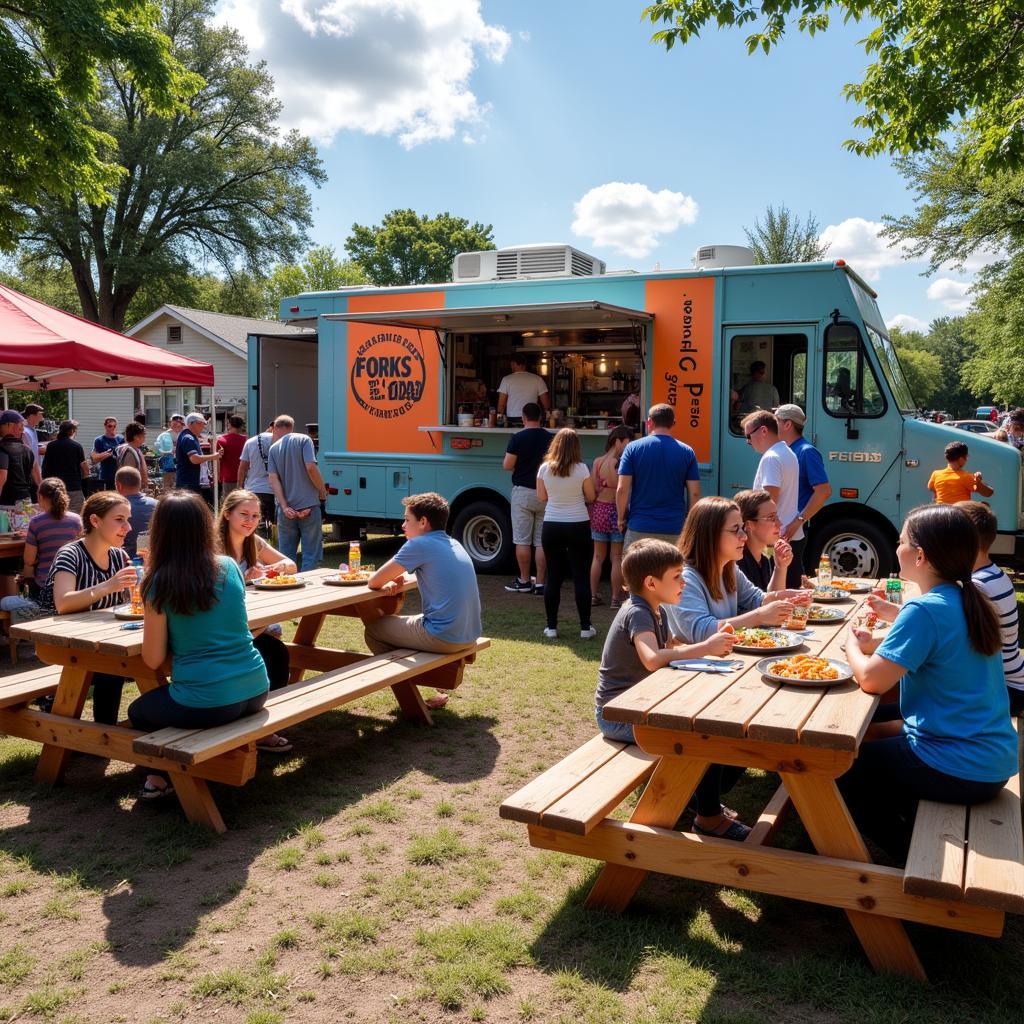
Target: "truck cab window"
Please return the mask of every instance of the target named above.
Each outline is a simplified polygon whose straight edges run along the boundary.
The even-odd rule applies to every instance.
[[[781,404],[803,401],[806,394],[807,336],[803,334],[742,334],[731,337],[729,348],[730,416],[730,431],[737,436],[743,435],[739,424],[745,415],[758,409],[775,409]]]
[[[886,403],[874,371],[867,357],[857,328],[851,324],[831,325],[825,332],[823,369],[824,377],[822,392],[826,412],[837,418],[858,417],[879,417],[885,413]]]

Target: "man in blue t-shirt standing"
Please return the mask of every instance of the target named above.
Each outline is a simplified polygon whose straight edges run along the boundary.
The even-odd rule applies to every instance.
[[[634,542],[642,537],[651,537],[675,544],[679,539],[689,506],[700,498],[699,469],[694,449],[670,435],[675,422],[674,408],[666,404],[658,404],[650,408],[647,421],[648,435],[630,443],[624,449],[619,463],[616,502],[620,530],[625,527],[623,553]]]
[[[799,481],[797,515],[791,521],[782,523],[781,535],[785,540],[790,541],[794,555],[787,581],[787,587],[800,587],[799,576],[803,569],[803,556],[812,517],[822,508],[831,495],[832,491],[821,453],[803,435],[806,419],[804,411],[796,404],[782,404],[776,410],[780,440],[786,443],[797,458],[799,466]],[[798,542],[792,539],[804,527],[804,535]]]
[[[98,475],[104,489],[111,489],[117,468],[117,461],[115,455],[116,449],[124,443],[124,437],[117,432],[118,420],[114,417],[109,417],[104,420],[104,434],[95,438],[91,458],[94,463],[98,464]]]
[[[298,553],[301,544],[301,571],[305,572],[318,567],[323,555],[323,537],[321,503],[327,498],[326,486],[320,473],[312,440],[308,435],[294,432],[294,419],[282,414],[274,420],[274,432],[279,438],[270,446],[268,458],[268,480],[276,498],[278,535],[280,551],[293,561],[299,562]]]
[[[405,509],[402,528],[407,541],[394,557],[377,570],[366,585],[371,589],[388,591],[406,573],[415,574],[421,599],[422,614],[413,616],[380,613],[378,618],[364,617],[366,644],[375,654],[402,648],[443,653],[453,653],[474,643],[481,634],[481,607],[474,565],[462,545],[445,533],[449,512],[448,502],[438,494],[431,492],[402,498]],[[426,701],[428,708],[437,709],[447,703],[447,694],[440,693]]]
[[[203,462],[215,461],[221,459],[221,451],[216,451],[204,456],[199,438],[208,426],[205,418],[201,413],[193,412],[185,417],[185,429],[181,431],[178,437],[175,456],[176,466],[175,488],[189,490],[202,495],[200,483],[200,467]]]

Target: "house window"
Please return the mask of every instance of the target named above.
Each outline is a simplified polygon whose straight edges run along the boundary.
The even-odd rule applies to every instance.
[[[179,325],[168,325],[167,330],[167,345],[178,345],[182,344],[182,327]]]

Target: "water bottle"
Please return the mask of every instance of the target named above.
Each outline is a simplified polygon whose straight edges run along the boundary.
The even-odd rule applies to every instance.
[[[902,602],[902,590],[901,583],[896,574],[891,574],[886,582],[886,600],[899,606]]]
[[[359,541],[351,541],[349,545],[349,570],[352,574],[361,572],[361,550]]]
[[[830,558],[827,552],[823,552],[819,560],[817,575],[817,584],[819,588],[823,589],[830,588],[832,581],[832,570]]]

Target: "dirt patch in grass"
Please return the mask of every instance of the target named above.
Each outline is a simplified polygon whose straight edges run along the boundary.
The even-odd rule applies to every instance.
[[[598,639],[577,641],[568,589],[563,599],[564,640],[544,641],[542,599],[503,592],[504,579],[481,579],[485,628],[495,643],[472,667],[431,730],[400,722],[390,696],[377,696],[287,731],[296,748],[286,757],[261,756],[258,774],[245,788],[214,787],[230,831],[220,838],[186,824],[175,804],[139,806],[134,797],[141,777],[127,766],[76,757],[63,788],[38,787],[32,780],[38,745],[0,738],[0,1019],[147,1024],[214,1020],[231,1024],[440,1021],[751,1024],[773,1018],[817,1024],[1010,1021],[1020,1012],[1011,980],[1024,953],[1024,928],[1012,917],[1001,941],[916,928],[911,933],[934,982],[927,988],[876,977],[867,969],[843,914],[801,904],[657,877],[647,880],[629,912],[619,917],[587,911],[581,904],[597,870],[591,862],[530,849],[523,829],[496,816],[502,798],[594,734],[592,703],[601,639],[612,615],[606,606],[595,609]],[[729,799],[748,819],[774,788],[771,779],[751,774]],[[323,637],[336,646],[365,650],[356,622],[331,618]],[[789,826],[780,841],[799,846],[807,842],[797,826]],[[380,564],[392,548],[377,543],[363,556]]]

